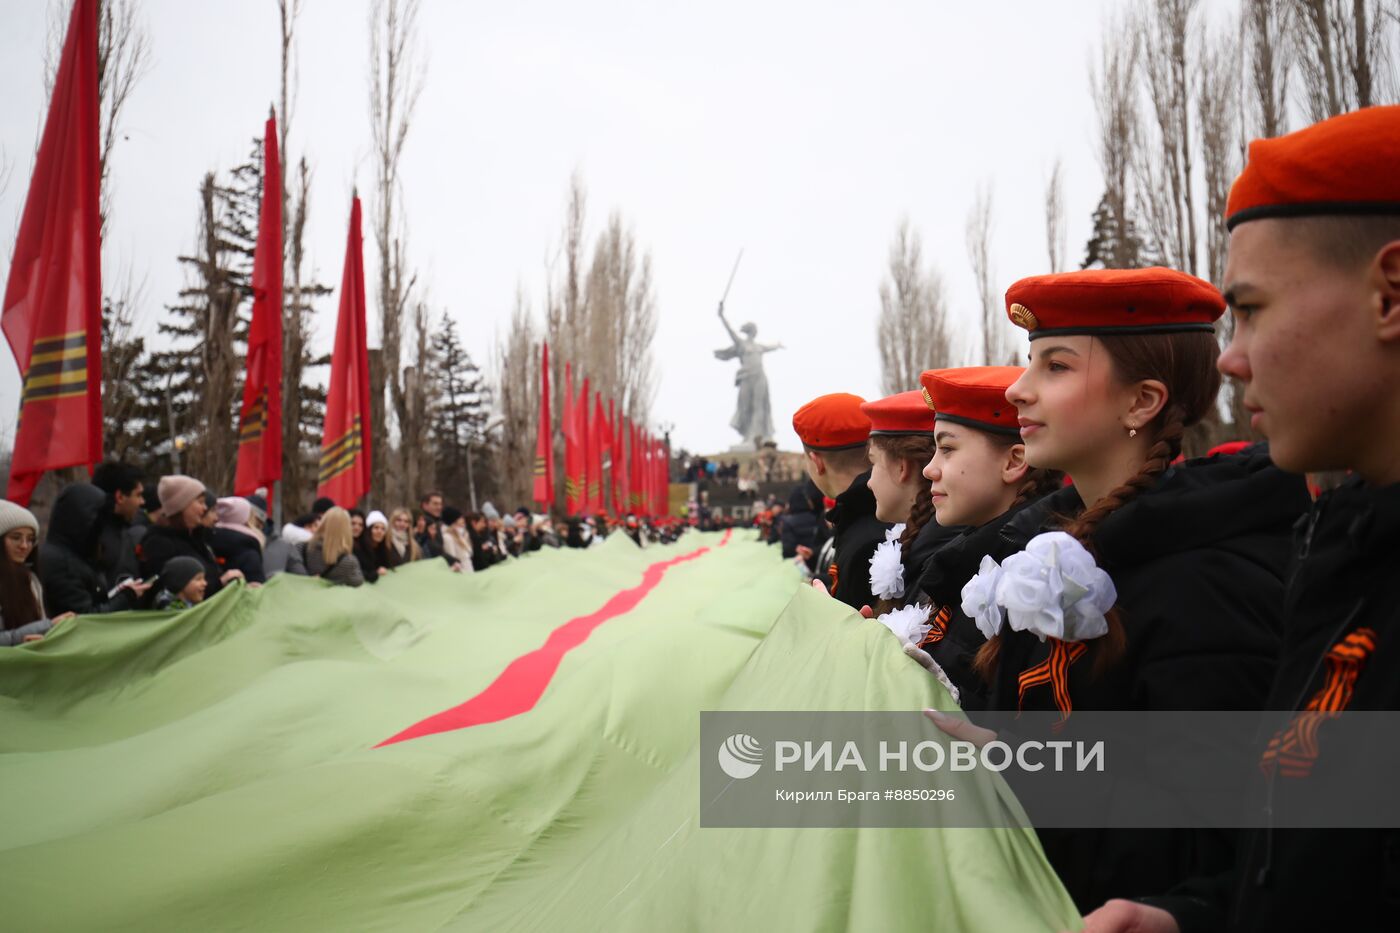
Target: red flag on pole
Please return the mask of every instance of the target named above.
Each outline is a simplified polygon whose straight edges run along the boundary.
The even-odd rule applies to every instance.
[[[584,492],[585,468],[583,464],[584,456],[584,447],[580,429],[581,421],[579,415],[581,402],[573,396],[571,370],[566,362],[566,383],[564,387],[565,407],[563,426],[565,442],[565,480],[566,514],[570,516],[578,515],[582,508]]]
[[[341,289],[341,297],[323,435],[317,495],[328,497],[344,507],[353,507],[371,488],[370,402],[360,200],[354,196]]]
[[[592,452],[589,409],[591,399],[589,378],[585,375],[575,405],[575,414],[580,454],[580,470],[578,478],[578,501],[580,514],[588,515],[591,505],[589,490],[592,470]]]
[[[0,322],[18,364],[23,386],[7,499],[26,505],[45,470],[99,462],[102,456],[99,118],[97,62],[98,0],[76,0],[73,6],[33,173],[18,229]]]
[[[630,463],[627,446],[631,438],[631,427],[630,420],[620,410],[616,430],[615,474],[614,479],[616,494],[615,502],[619,515],[626,515],[630,510]]]
[[[535,462],[533,497],[541,510],[547,511],[552,507],[554,500],[554,446],[551,413],[549,355],[548,344],[544,343],[541,356],[541,390],[540,413]]]
[[[614,401],[610,398],[605,425],[605,435],[607,478],[605,485],[606,506],[610,515],[615,517],[621,514],[617,498],[617,475],[620,456],[620,446],[617,442],[617,422]]]
[[[282,478],[282,412],[281,397],[282,365],[283,261],[281,175],[274,113],[266,122],[264,142],[265,158],[258,238],[255,250],[252,276],[253,304],[248,341],[246,380],[240,414],[239,444],[234,493],[241,496],[251,494],[260,486],[269,486]]]
[[[670,457],[669,446],[665,440],[658,440],[657,445],[657,506],[654,514],[660,517],[669,516],[670,501],[669,488],[670,484],[669,471],[670,466],[669,461]]]
[[[646,436],[645,431],[634,425],[635,441],[632,469],[633,482],[632,503],[633,514],[644,515],[646,507],[646,492],[647,488],[646,473]]]
[[[595,392],[593,413],[589,428],[590,443],[589,482],[589,513],[601,513],[605,510],[604,498],[605,488],[603,478],[603,450],[607,442],[607,428],[600,394]]]

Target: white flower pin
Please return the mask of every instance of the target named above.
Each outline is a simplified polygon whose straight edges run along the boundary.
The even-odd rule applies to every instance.
[[[871,590],[875,597],[886,599],[898,599],[904,595],[904,574],[899,539],[905,528],[905,524],[900,523],[887,530],[885,541],[878,545],[870,560],[870,570]]]
[[[876,620],[889,629],[903,643],[918,645],[928,633],[930,626],[928,621],[931,614],[931,607],[914,604],[879,615]]]
[[[989,555],[983,555],[977,574],[963,586],[961,607],[964,613],[973,620],[985,638],[990,639],[998,634],[1003,624],[1003,612],[996,599],[997,589],[1002,576],[1002,567]]]
[[[1042,641],[1049,637],[1068,642],[1081,641],[1099,637],[1108,632],[1105,614],[1117,600],[1116,589],[1109,575],[1097,566],[1092,556],[1075,538],[1061,531],[1041,533],[1032,539],[1024,550],[1007,558],[1002,565],[995,592],[995,602],[1006,610],[1007,622],[1013,630],[1033,632]]]

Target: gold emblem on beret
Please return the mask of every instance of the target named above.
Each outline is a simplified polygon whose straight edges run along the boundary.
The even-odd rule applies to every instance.
[[[1032,311],[1020,303],[1013,303],[1009,310],[1009,317],[1012,323],[1027,330],[1036,330],[1039,326],[1038,320]]]
[[[934,402],[927,388],[925,386],[922,390],[923,399],[930,410],[936,410]]]

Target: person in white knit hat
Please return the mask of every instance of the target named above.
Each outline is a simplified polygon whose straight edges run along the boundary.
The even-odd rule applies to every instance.
[[[39,640],[56,624],[72,617],[74,613],[66,613],[53,619],[46,618],[42,588],[31,566],[38,530],[38,523],[33,514],[23,507],[7,500],[0,500],[0,646],[12,646]]]

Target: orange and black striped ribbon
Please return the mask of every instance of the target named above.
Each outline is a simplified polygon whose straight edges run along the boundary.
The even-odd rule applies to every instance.
[[[260,391],[243,417],[243,421],[240,427],[240,444],[259,442],[267,426],[267,408],[268,394],[265,388]]]
[[[22,397],[23,402],[57,399],[85,395],[88,391],[86,332],[80,331],[34,340],[29,365],[24,374]]]
[[[1319,753],[1318,732],[1323,722],[1338,715],[1348,707],[1354,694],[1356,682],[1376,644],[1377,636],[1373,629],[1362,626],[1331,647],[1324,658],[1325,670],[1324,682],[1300,713],[1294,716],[1287,727],[1272,737],[1261,758],[1261,769],[1268,773],[1276,768],[1283,777],[1302,778],[1309,775]]]
[[[1072,710],[1068,681],[1068,671],[1071,664],[1088,651],[1087,646],[1081,642],[1066,642],[1049,637],[1050,654],[1045,660],[1022,672],[1018,678],[1018,711],[1023,704],[1026,692],[1036,686],[1050,684],[1055,703],[1061,714],[1061,723],[1068,718]]]
[[[828,571],[831,592],[834,592],[838,585],[839,573],[839,568],[837,563],[834,562],[830,564]]]
[[[930,627],[924,638],[920,643],[919,647],[937,644],[946,636],[948,623],[951,617],[951,610],[949,606],[944,606],[931,616],[929,622]]]
[[[363,449],[362,419],[358,415],[353,417],[351,429],[329,446],[324,448],[320,458],[318,484],[323,485],[352,467]]]

